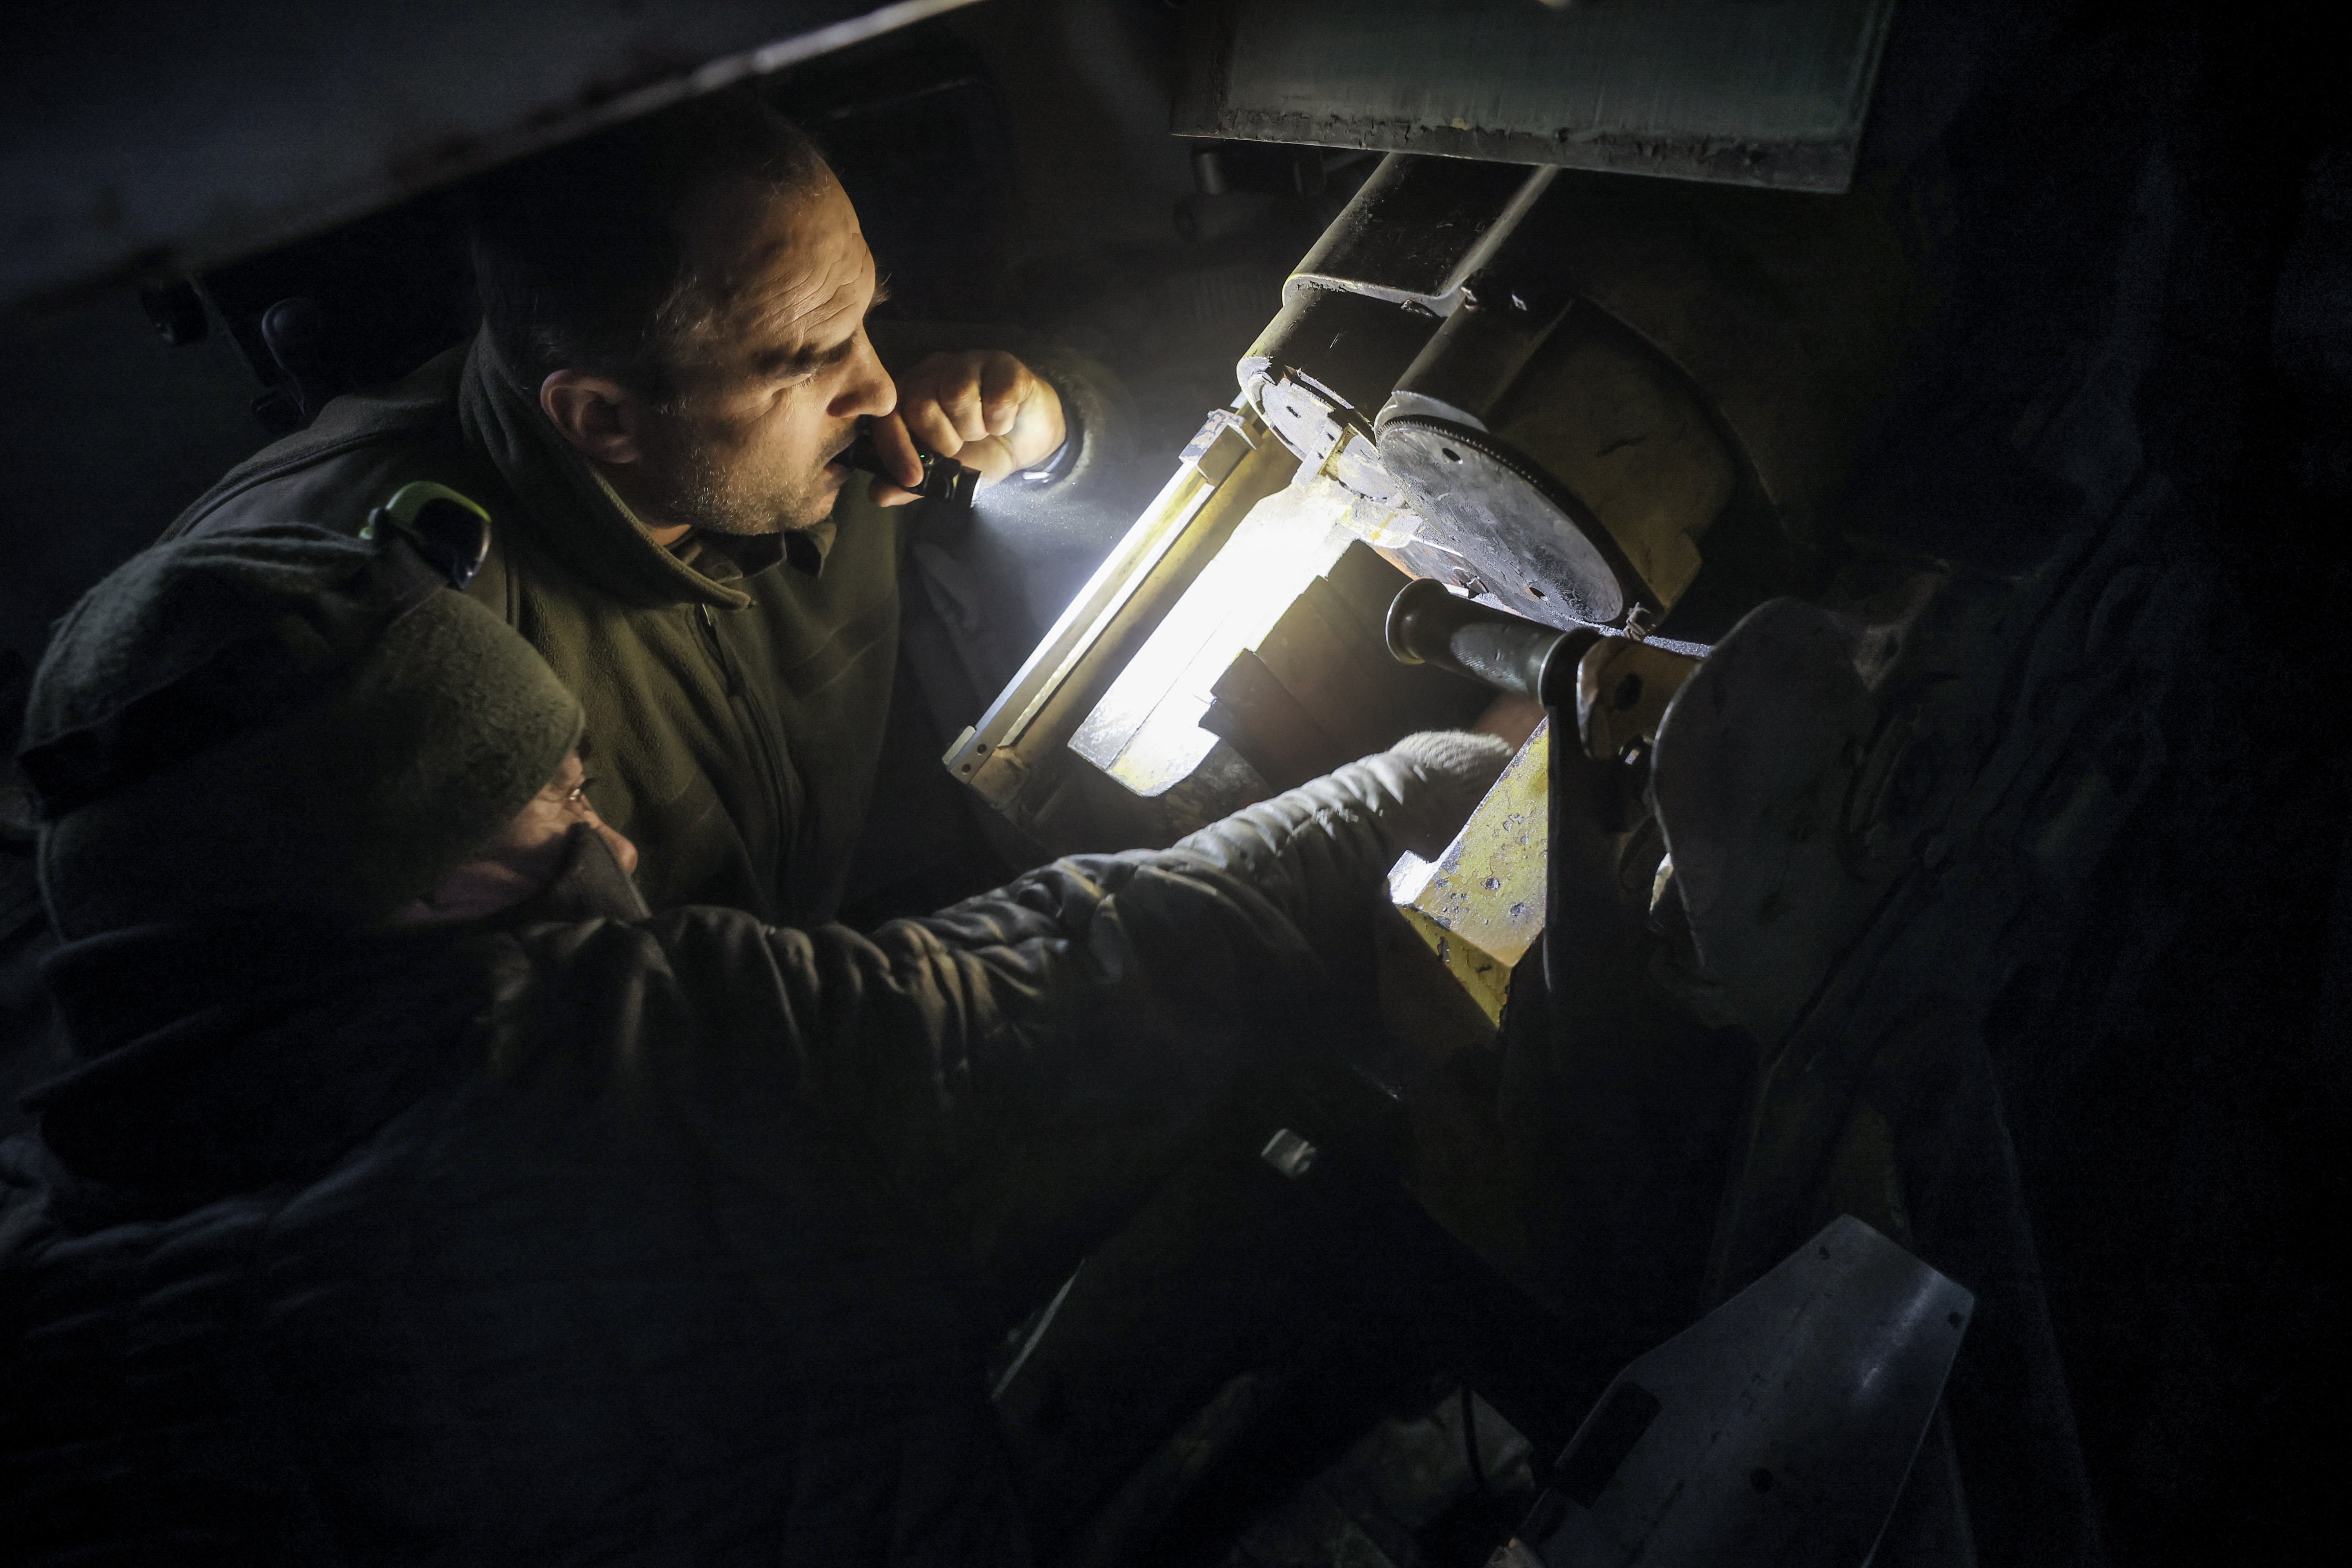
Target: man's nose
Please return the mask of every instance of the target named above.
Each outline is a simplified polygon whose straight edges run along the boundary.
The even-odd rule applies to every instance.
[[[858,351],[850,374],[828,411],[837,417],[885,416],[896,410],[897,395],[895,384],[872,347],[870,341],[860,331]]]
[[[590,820],[595,832],[603,838],[625,874],[634,876],[641,857],[633,841],[598,818],[592,816]]]

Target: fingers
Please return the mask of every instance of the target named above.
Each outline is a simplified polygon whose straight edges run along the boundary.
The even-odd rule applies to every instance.
[[[1053,386],[1009,353],[994,351],[931,354],[898,381],[898,416],[915,442],[930,450],[979,469],[988,483],[1049,455],[1064,443],[1066,425],[1059,398]]]
[[[986,433],[978,418],[977,372],[969,354],[935,353],[921,361],[900,383],[899,410],[915,439],[941,456],[955,457],[968,440],[983,438]],[[972,416],[968,420],[959,417],[968,405]]]
[[[920,482],[923,471],[913,437],[898,414],[874,420],[868,429],[872,444],[890,473],[874,478],[868,487],[869,499],[883,506],[903,505],[918,498],[908,487]]]
[[[1066,425],[1059,395],[1052,383],[1019,365],[1021,383],[1013,421],[1001,439],[1012,468],[1026,467],[1046,458],[1063,445],[1066,435]]]
[[[948,406],[936,397],[929,395],[910,398],[902,393],[899,408],[906,427],[917,443],[942,456],[956,457],[968,439],[960,430]]]
[[[1011,434],[1021,416],[1024,405],[1034,395],[1036,379],[1016,358],[998,351],[977,351],[966,353],[933,354],[922,362],[900,383],[900,409],[917,439],[942,455],[954,457],[963,445]]]
[[[924,474],[915,439],[900,416],[894,415],[874,420],[867,429],[873,445],[889,470],[889,477],[909,487],[919,483]]]
[[[1013,432],[1035,378],[1026,367],[1007,353],[987,354],[979,369],[978,388],[981,418],[986,435],[1003,437]]]
[[[961,442],[983,441],[992,434],[983,391],[983,378],[990,356],[975,353],[952,356],[953,370],[942,382],[937,403]]]

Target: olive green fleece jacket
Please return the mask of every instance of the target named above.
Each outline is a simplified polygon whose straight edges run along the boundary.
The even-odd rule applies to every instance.
[[[737,907],[780,924],[815,924],[835,914],[872,792],[898,657],[899,552],[907,510],[875,507],[855,483],[817,529],[774,538],[691,535],[670,550],[657,546],[499,366],[486,336],[438,356],[391,389],[334,399],[308,429],[275,443],[230,472],[175,521],[166,537],[296,521],[352,532],[403,483],[425,479],[451,486],[491,512],[494,539],[488,562],[470,590],[528,638],[583,704],[593,752],[591,795],[601,815],[640,847],[639,883],[655,909],[696,902]]]

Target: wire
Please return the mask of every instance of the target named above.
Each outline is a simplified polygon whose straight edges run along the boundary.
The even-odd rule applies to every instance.
[[[1029,1331],[1019,1352],[989,1392],[992,1400],[1002,1398],[1045,1334],[1078,1277],[1078,1270],[1075,1270],[1063,1283]]]
[[[1491,1490],[1480,1455],[1473,1390],[1466,1384],[1460,1389],[1460,1403],[1465,1455],[1469,1473],[1476,1489],[1482,1492]]]

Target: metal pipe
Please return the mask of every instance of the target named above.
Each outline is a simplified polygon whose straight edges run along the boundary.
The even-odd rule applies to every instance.
[[[1588,626],[1566,630],[1526,619],[1455,595],[1433,579],[1420,579],[1407,585],[1391,604],[1385,628],[1389,650],[1400,662],[1433,664],[1493,687],[1567,710],[1572,721],[1575,710],[1578,664],[1586,651],[1604,634]]]

